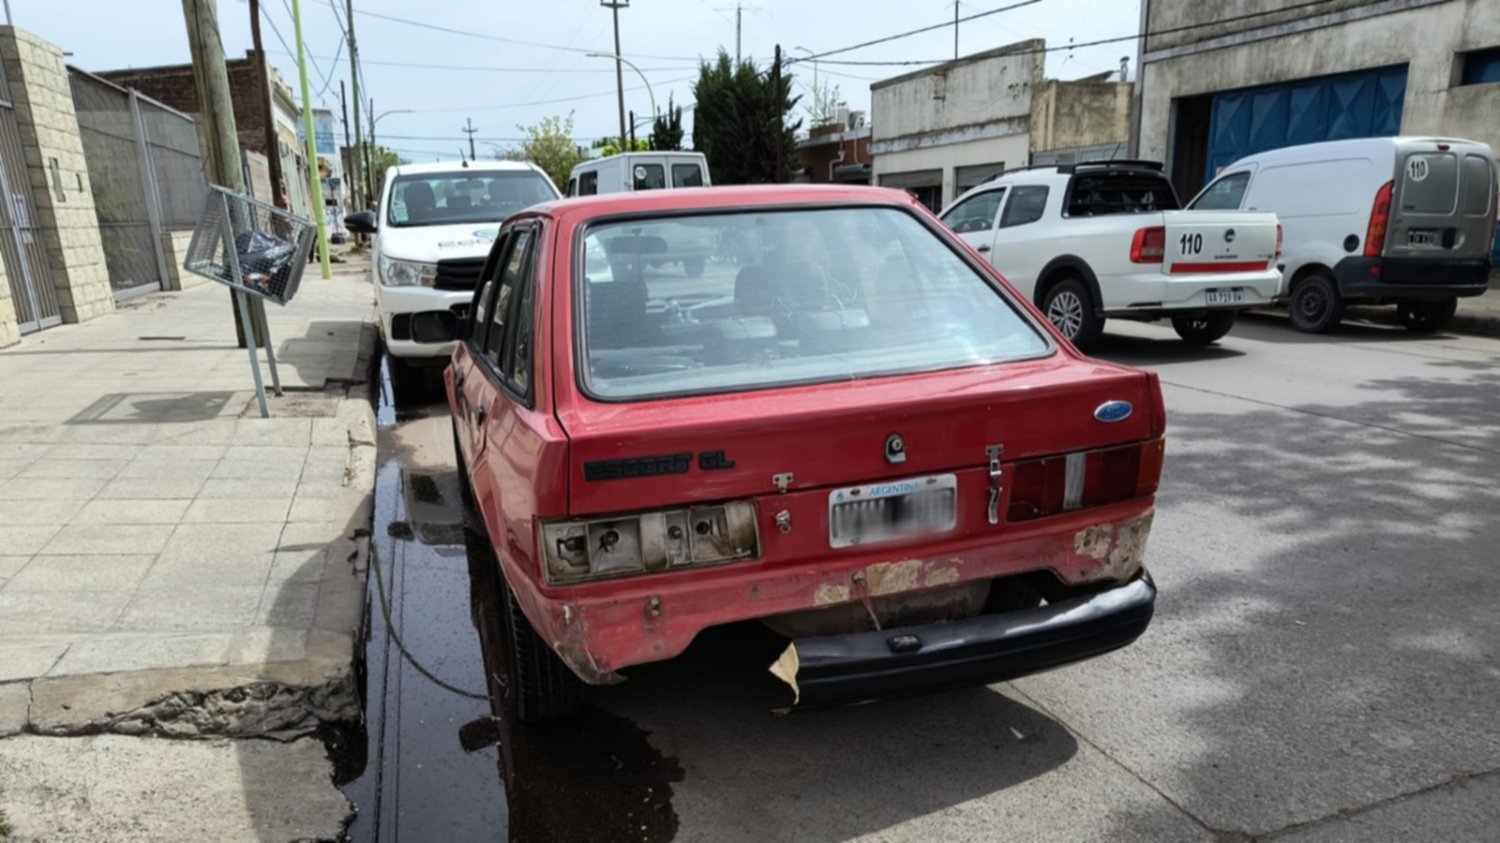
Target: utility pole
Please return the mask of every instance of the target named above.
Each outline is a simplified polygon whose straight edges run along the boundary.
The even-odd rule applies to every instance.
[[[261,37],[259,0],[250,0],[251,31],[256,58],[256,72],[260,85],[269,175],[272,185],[272,202],[278,207],[285,208],[290,207],[287,198],[278,141],[275,130],[275,124],[266,56]]]
[[[469,161],[476,161],[475,144],[474,134],[478,131],[473,127],[471,118],[466,118],[466,127],[462,129],[468,136],[469,148]]]
[[[379,195],[377,191],[382,188],[375,187],[373,179],[375,133],[375,117],[373,101],[373,96],[367,102],[368,109],[367,114],[370,120],[368,137],[364,146],[364,173],[366,180],[366,196],[369,201],[373,201]]]
[[[619,21],[619,8],[629,8],[629,0],[600,0],[601,5],[611,9],[613,14],[614,36],[614,52],[616,67],[619,118],[621,145],[624,146],[627,135],[626,114],[623,93],[623,67],[621,56]]]
[[[326,208],[323,201],[321,177],[317,163],[316,143],[305,46],[303,41],[302,22],[300,14],[300,0],[291,0],[291,8],[294,26],[302,103],[303,127],[305,136],[312,209],[317,231],[317,242],[322,278],[326,280],[332,278],[326,220]]]
[[[630,152],[634,152],[636,144],[636,122],[633,110],[629,111],[629,145],[622,151]]]
[[[956,61],[959,57],[959,35],[960,13],[960,2],[955,0],[954,5],[954,60]]]
[[[353,122],[354,144],[351,154],[352,181],[356,210],[364,210],[367,206],[368,195],[362,175],[364,168],[361,158],[362,151],[360,111],[361,98],[359,84],[359,69],[353,10],[353,0],[347,0],[345,22],[347,27],[353,106]]]
[[[736,2],[735,10],[736,14],[735,22],[736,24],[736,66],[741,62],[742,24],[742,18],[743,8],[741,2]]]
[[[206,172],[210,183],[219,185],[237,193],[245,193],[245,183],[226,66],[214,0],[182,0],[191,56],[194,82],[197,93],[200,119],[197,123],[200,145],[206,160]],[[243,327],[239,317],[235,291],[230,290],[231,306],[239,347],[247,347]],[[263,346],[264,334],[258,330],[257,341]]]
[[[782,183],[787,182],[782,105],[784,101],[782,86],[782,49],[778,43],[775,47],[772,71],[772,94],[771,99],[773,111],[771,126],[774,133],[775,159],[775,182]]]
[[[356,151],[351,145],[349,119],[344,82],[340,79],[340,93],[341,119],[344,128],[345,142],[345,148],[348,152],[349,164],[349,170],[353,171],[355,164]],[[354,202],[353,210],[363,210],[358,204],[357,198],[358,194],[355,184],[346,171],[345,176],[345,183],[349,199]]]

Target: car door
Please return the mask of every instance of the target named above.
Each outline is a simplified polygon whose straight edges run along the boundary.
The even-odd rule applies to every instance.
[[[1033,297],[1038,275],[1045,264],[1055,256],[1055,249],[1049,244],[1041,241],[1046,234],[1038,224],[1049,211],[1050,189],[1045,185],[1012,185],[1002,205],[1000,217],[993,241],[993,250],[988,257],[990,261],[1012,285],[1029,298]]]
[[[1006,190],[1002,185],[994,188],[974,193],[964,198],[945,212],[942,219],[959,237],[990,260],[995,235]]]
[[[533,227],[528,224],[511,227],[503,235],[504,241],[492,254],[470,324],[474,326],[465,344],[466,367],[455,371],[455,386],[459,398],[456,409],[464,417],[459,424],[471,474],[482,459],[487,440],[486,427],[491,421],[496,391],[496,373],[501,363],[517,285],[529,256]]]

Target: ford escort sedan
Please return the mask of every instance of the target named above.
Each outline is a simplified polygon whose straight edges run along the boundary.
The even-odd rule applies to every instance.
[[[673,658],[708,627],[758,620],[788,640],[770,670],[787,683],[794,705],[842,704],[1013,678],[1105,653],[1132,642],[1150,622],[1156,591],[1142,564],[1163,457],[1165,416],[1156,375],[1083,357],[979,256],[904,192],[868,188],[778,186],[661,191],[563,200],[533,206],[504,223],[465,319],[434,312],[430,328],[460,340],[445,376],[461,477],[502,567],[510,705],[527,722],[564,716],[580,705],[585,685],[617,683],[632,666]],[[673,255],[701,240],[742,244],[690,274]]]

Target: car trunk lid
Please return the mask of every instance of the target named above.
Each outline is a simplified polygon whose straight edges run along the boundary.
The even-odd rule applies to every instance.
[[[1489,250],[1495,222],[1494,163],[1488,147],[1472,142],[1449,140],[1427,139],[1404,141],[1398,148],[1392,201],[1383,254],[1393,257],[1441,256],[1446,257],[1484,256]]]
[[[558,409],[570,440],[569,512],[576,516],[650,509],[687,503],[741,499],[788,490],[829,488],[924,476],[987,465],[987,447],[1001,444],[1007,461],[1146,439],[1162,434],[1158,392],[1148,374],[1094,361],[1079,361],[1059,354],[1045,359],[923,374],[718,395],[617,404],[583,403]]]
[[[1165,237],[1162,267],[1165,274],[1177,276],[1263,271],[1275,260],[1278,222],[1275,214],[1237,211],[1171,211],[1163,213]]]

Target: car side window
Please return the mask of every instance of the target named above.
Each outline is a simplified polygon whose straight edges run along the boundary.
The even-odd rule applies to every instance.
[[[520,296],[512,322],[513,339],[503,357],[502,377],[517,394],[529,397],[532,367],[533,294],[535,279],[535,259],[528,258],[524,265]]]
[[[567,189],[567,196],[572,197],[578,195],[578,180],[575,176],[574,178],[570,178]]]
[[[1005,192],[1005,188],[999,188],[973,195],[951,208],[941,219],[956,233],[968,233],[985,231],[994,227]]]
[[[578,181],[577,195],[581,196],[596,195],[598,192],[598,175],[597,171],[591,171],[580,174]]]
[[[488,267],[492,265],[487,262],[486,269],[471,305],[465,333],[468,340],[474,347],[477,353],[482,352],[484,345],[485,334],[488,328],[490,309],[492,305],[495,285],[494,278],[496,273]],[[494,247],[495,255],[503,253],[508,243],[508,234],[499,236]],[[493,255],[490,260],[497,260]]]
[[[672,164],[672,178],[674,187],[698,187],[703,186],[702,170],[695,162],[688,164]]]
[[[1032,223],[1042,218],[1049,192],[1048,186],[1015,186],[1011,191],[1011,196],[1005,207],[999,227],[1003,228]]]
[[[503,259],[497,264],[496,292],[489,321],[490,326],[485,339],[484,356],[498,371],[503,371],[501,364],[502,354],[509,339],[508,333],[512,298],[522,277],[529,246],[533,232],[529,227],[515,230]]]
[[[1250,172],[1238,172],[1222,177],[1207,188],[1190,206],[1189,210],[1239,210],[1250,178]]]
[[[664,167],[659,164],[636,164],[633,168],[633,190],[641,190],[662,189],[666,187],[665,172]]]

